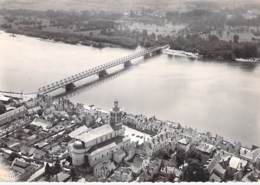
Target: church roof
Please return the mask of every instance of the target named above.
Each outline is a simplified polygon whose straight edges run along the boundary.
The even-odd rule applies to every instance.
[[[104,124],[106,125],[103,125],[94,129],[92,129],[80,134],[80,135],[75,136],[75,140],[76,139],[80,140],[86,143],[90,142],[91,141],[101,137],[105,135],[107,135],[111,133],[113,133],[114,130],[112,128],[109,124]]]

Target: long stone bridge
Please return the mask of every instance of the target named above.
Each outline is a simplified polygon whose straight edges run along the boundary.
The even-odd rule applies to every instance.
[[[144,50],[142,50],[131,55],[120,58],[107,63],[88,69],[84,71],[65,78],[47,85],[39,88],[38,90],[38,94],[46,94],[56,90],[60,88],[65,88],[67,92],[68,91],[74,88],[75,84],[74,83],[78,81],[93,75],[97,74],[99,78],[104,78],[107,74],[107,69],[123,64],[125,68],[129,67],[131,64],[131,60],[136,59],[140,57],[148,58],[157,55],[161,53],[163,49],[165,49],[169,47],[169,45],[165,45],[165,46],[152,47]]]

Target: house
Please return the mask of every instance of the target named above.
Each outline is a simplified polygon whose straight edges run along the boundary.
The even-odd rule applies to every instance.
[[[258,175],[254,173],[254,171],[250,172],[244,176],[241,180],[243,182],[258,182],[256,181],[260,182],[259,181]]]
[[[42,129],[47,131],[54,125],[52,123],[45,120],[44,120],[37,118],[33,120],[33,121],[29,124],[38,128],[42,128]]]
[[[183,138],[179,140],[178,139],[177,146],[178,151],[179,150],[188,151],[190,146],[188,139],[184,138]]]
[[[58,182],[66,182],[70,179],[70,175],[69,174],[64,172],[61,172],[57,174],[57,178]]]
[[[205,142],[201,143],[200,142],[199,146],[196,147],[196,149],[202,158],[202,162],[203,164],[212,157],[213,157],[214,151],[217,149],[214,146],[208,143],[203,143]]]
[[[20,150],[21,145],[20,147],[21,143],[19,142],[12,142],[14,143],[10,143],[9,142],[8,147],[14,151],[19,152]]]
[[[230,178],[237,180],[241,180],[243,175],[244,170],[248,163],[248,161],[242,159],[235,156],[230,156],[229,160],[228,161],[227,160],[228,164],[226,168],[227,172],[226,170],[226,175],[228,179],[232,179]]]
[[[134,174],[140,174],[142,170],[143,162],[144,161],[143,158],[139,157],[141,156],[136,156],[134,159],[132,164],[131,165],[131,169]]]
[[[97,164],[93,167],[93,173],[96,178],[100,178],[102,179],[107,178],[110,173],[116,168],[114,163],[112,161],[108,160],[109,161],[103,161]]]
[[[209,181],[212,182],[221,182],[222,180],[219,176],[214,173],[210,176]]]
[[[226,172],[226,170],[218,163],[217,163],[214,168],[213,171],[213,173],[219,177],[220,177],[220,179],[224,180]]]
[[[41,149],[49,144],[49,143],[42,141],[43,142],[36,143],[34,146],[37,148]]]
[[[244,169],[248,162],[240,158],[233,156],[232,156],[229,162],[229,170],[230,168],[232,172],[234,172],[239,171]]]
[[[219,162],[221,158],[220,155],[219,151],[213,158],[208,159],[208,161],[206,161],[206,164],[204,166],[208,171],[210,175],[212,173],[215,167]]]
[[[109,180],[112,182],[128,182],[132,181],[133,177],[133,174],[130,168],[125,167],[121,167],[119,168],[115,171],[114,172],[112,176],[111,176]]]
[[[36,140],[37,136],[38,135],[34,134],[30,136],[25,139],[29,142],[34,142],[32,141]]]
[[[120,149],[116,151],[113,153],[113,159],[117,164],[121,163],[126,155],[126,152],[124,150]]]
[[[151,178],[155,175],[159,173],[161,166],[161,164],[162,160],[160,159],[156,159],[152,161],[150,161],[150,164],[146,167],[144,171],[146,175],[150,176]]]
[[[24,173],[26,168],[31,164],[27,162],[23,159],[17,158],[15,158],[11,165],[11,169],[22,174]]]
[[[240,150],[240,157],[245,160],[250,161],[254,160],[253,159],[253,155],[251,150],[247,148],[243,147],[241,147]]]
[[[46,154],[46,152],[39,149],[35,149],[33,154],[33,158],[37,160],[39,160],[43,158]]]

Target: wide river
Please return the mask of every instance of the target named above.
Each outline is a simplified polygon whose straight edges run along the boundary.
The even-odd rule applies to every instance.
[[[134,65],[133,67],[103,81],[95,83],[94,85],[84,87],[77,91],[70,97],[72,101],[79,102],[90,105],[93,104],[100,108],[108,110],[112,107],[114,99],[118,99],[120,105],[125,111],[134,113],[143,114],[150,116],[154,115],[158,118],[164,120],[172,120],[191,127],[221,135],[225,138],[241,141],[245,145],[249,145],[254,144],[260,146],[260,65],[253,65],[220,63],[215,61],[192,61],[182,58],[171,58],[163,54],[162,55],[143,61],[139,61],[138,65]],[[0,32],[0,90],[6,90],[32,92],[41,86],[91,67],[108,62],[114,59],[127,55],[132,54],[133,50],[114,48],[108,48],[100,49],[78,45],[71,45],[22,36],[12,37],[9,33]]]

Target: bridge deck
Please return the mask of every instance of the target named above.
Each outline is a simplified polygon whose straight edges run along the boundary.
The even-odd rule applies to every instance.
[[[142,50],[134,54],[128,56],[122,57],[118,59],[112,61],[105,64],[100,65],[84,71],[73,75],[58,81],[52,83],[48,85],[42,87],[38,89],[38,93],[41,94],[45,94],[63,87],[69,84],[83,79],[96,74],[104,70],[114,67],[118,65],[123,64],[131,60],[138,58],[147,54],[151,53],[164,49],[168,47],[168,45],[166,45],[164,46],[154,47],[146,49],[147,50]]]

